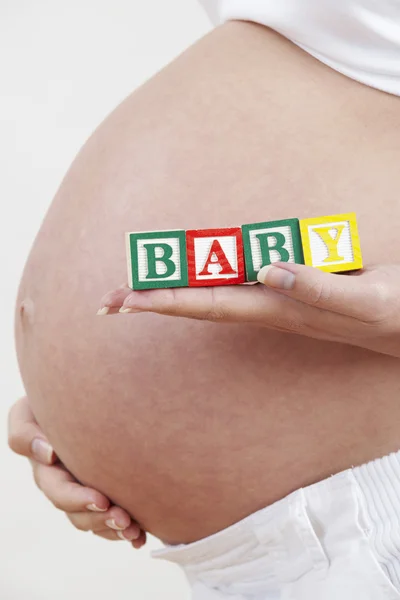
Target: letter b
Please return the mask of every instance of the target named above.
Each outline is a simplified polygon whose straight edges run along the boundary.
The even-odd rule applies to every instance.
[[[170,277],[176,272],[176,266],[172,259],[173,249],[169,244],[163,243],[148,243],[142,245],[146,249],[147,255],[148,272],[146,278],[147,279],[162,279]],[[166,270],[164,273],[159,273],[157,270],[158,263],[164,263]],[[163,252],[161,256],[156,256],[156,250],[160,248]]]
[[[289,262],[290,258],[289,252],[284,246],[286,242],[285,236],[281,233],[272,231],[267,233],[258,234],[255,236],[259,241],[262,260],[262,266],[271,265],[270,253],[272,249],[278,252],[280,256],[280,260],[283,262]],[[274,240],[276,241],[270,245],[270,240]]]

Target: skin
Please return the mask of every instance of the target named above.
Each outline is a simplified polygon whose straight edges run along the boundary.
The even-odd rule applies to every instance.
[[[321,272],[308,266],[281,262],[276,263],[263,267],[257,275],[258,281],[268,288],[257,286],[234,286],[202,289],[188,288],[153,290],[138,292],[125,286],[109,293],[104,297],[98,315],[114,314],[117,308],[122,314],[146,312],[226,323],[236,322],[260,325],[277,330],[304,335],[312,338],[344,343],[368,349],[400,359],[400,265],[378,265],[340,275]]]
[[[32,467],[34,479],[38,487],[56,508],[64,512],[72,524],[81,531],[92,531],[96,536],[113,541],[129,541],[135,549],[140,549],[146,542],[146,533],[140,529],[127,512],[120,507],[112,506],[107,498],[97,490],[82,486],[70,472],[62,465],[38,424],[33,414],[27,397],[23,397],[16,402],[10,410],[8,423],[8,440],[10,448],[15,452],[29,458]]]
[[[385,262],[389,253],[398,256],[400,244],[394,223],[398,217],[400,100],[357,83],[330,70],[272,31],[247,23],[232,22],[218,28],[122,103],[94,133],[75,160],[61,186],[35,242],[22,279],[17,306],[16,339],[21,370],[34,418],[64,465],[81,484],[98,491],[136,518],[141,528],[170,543],[189,542],[211,534],[297,489],[341,470],[398,449],[399,392],[398,359],[345,344],[328,342],[236,323],[220,327],[213,323],[148,314],[96,318],[99,297],[125,280],[124,231],[224,226],[298,216],[305,217],[353,211],[357,212],[365,262]]]

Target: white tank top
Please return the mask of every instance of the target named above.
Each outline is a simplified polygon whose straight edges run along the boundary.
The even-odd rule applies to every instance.
[[[349,77],[372,87],[400,96],[400,0],[200,0],[212,20],[216,24],[232,19],[246,20],[256,22],[272,28],[327,65]]]

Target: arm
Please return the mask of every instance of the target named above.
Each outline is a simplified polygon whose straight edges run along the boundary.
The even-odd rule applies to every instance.
[[[277,330],[300,334],[313,338],[344,343],[400,358],[400,265],[375,266],[349,275],[335,275],[302,265],[287,263],[276,263],[272,266],[265,267],[259,272],[258,279],[264,285],[219,287],[198,289],[152,290],[141,292],[133,291],[126,287],[107,294],[102,301],[99,314],[106,314],[119,308],[123,313],[136,312],[148,312],[221,322],[246,322]]]

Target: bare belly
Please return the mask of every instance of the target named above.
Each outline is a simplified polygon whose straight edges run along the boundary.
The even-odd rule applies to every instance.
[[[395,261],[400,251],[396,222],[400,219],[399,184],[400,99],[369,89],[336,74],[272,32],[250,24],[230,23],[212,33],[125,101],[97,130],[78,156],[62,184],[34,244],[22,280],[18,303],[29,297],[28,310],[17,312],[16,333],[21,372],[37,418],[62,460],[78,479],[101,490],[136,517],[145,529],[168,542],[189,542],[218,530],[296,489],[340,470],[384,454],[400,446],[399,360],[346,346],[324,343],[248,326],[226,326],[148,315],[122,315],[101,319],[95,317],[101,295],[125,281],[124,231],[225,226],[291,217],[307,217],[355,210],[358,214],[365,262]]]

